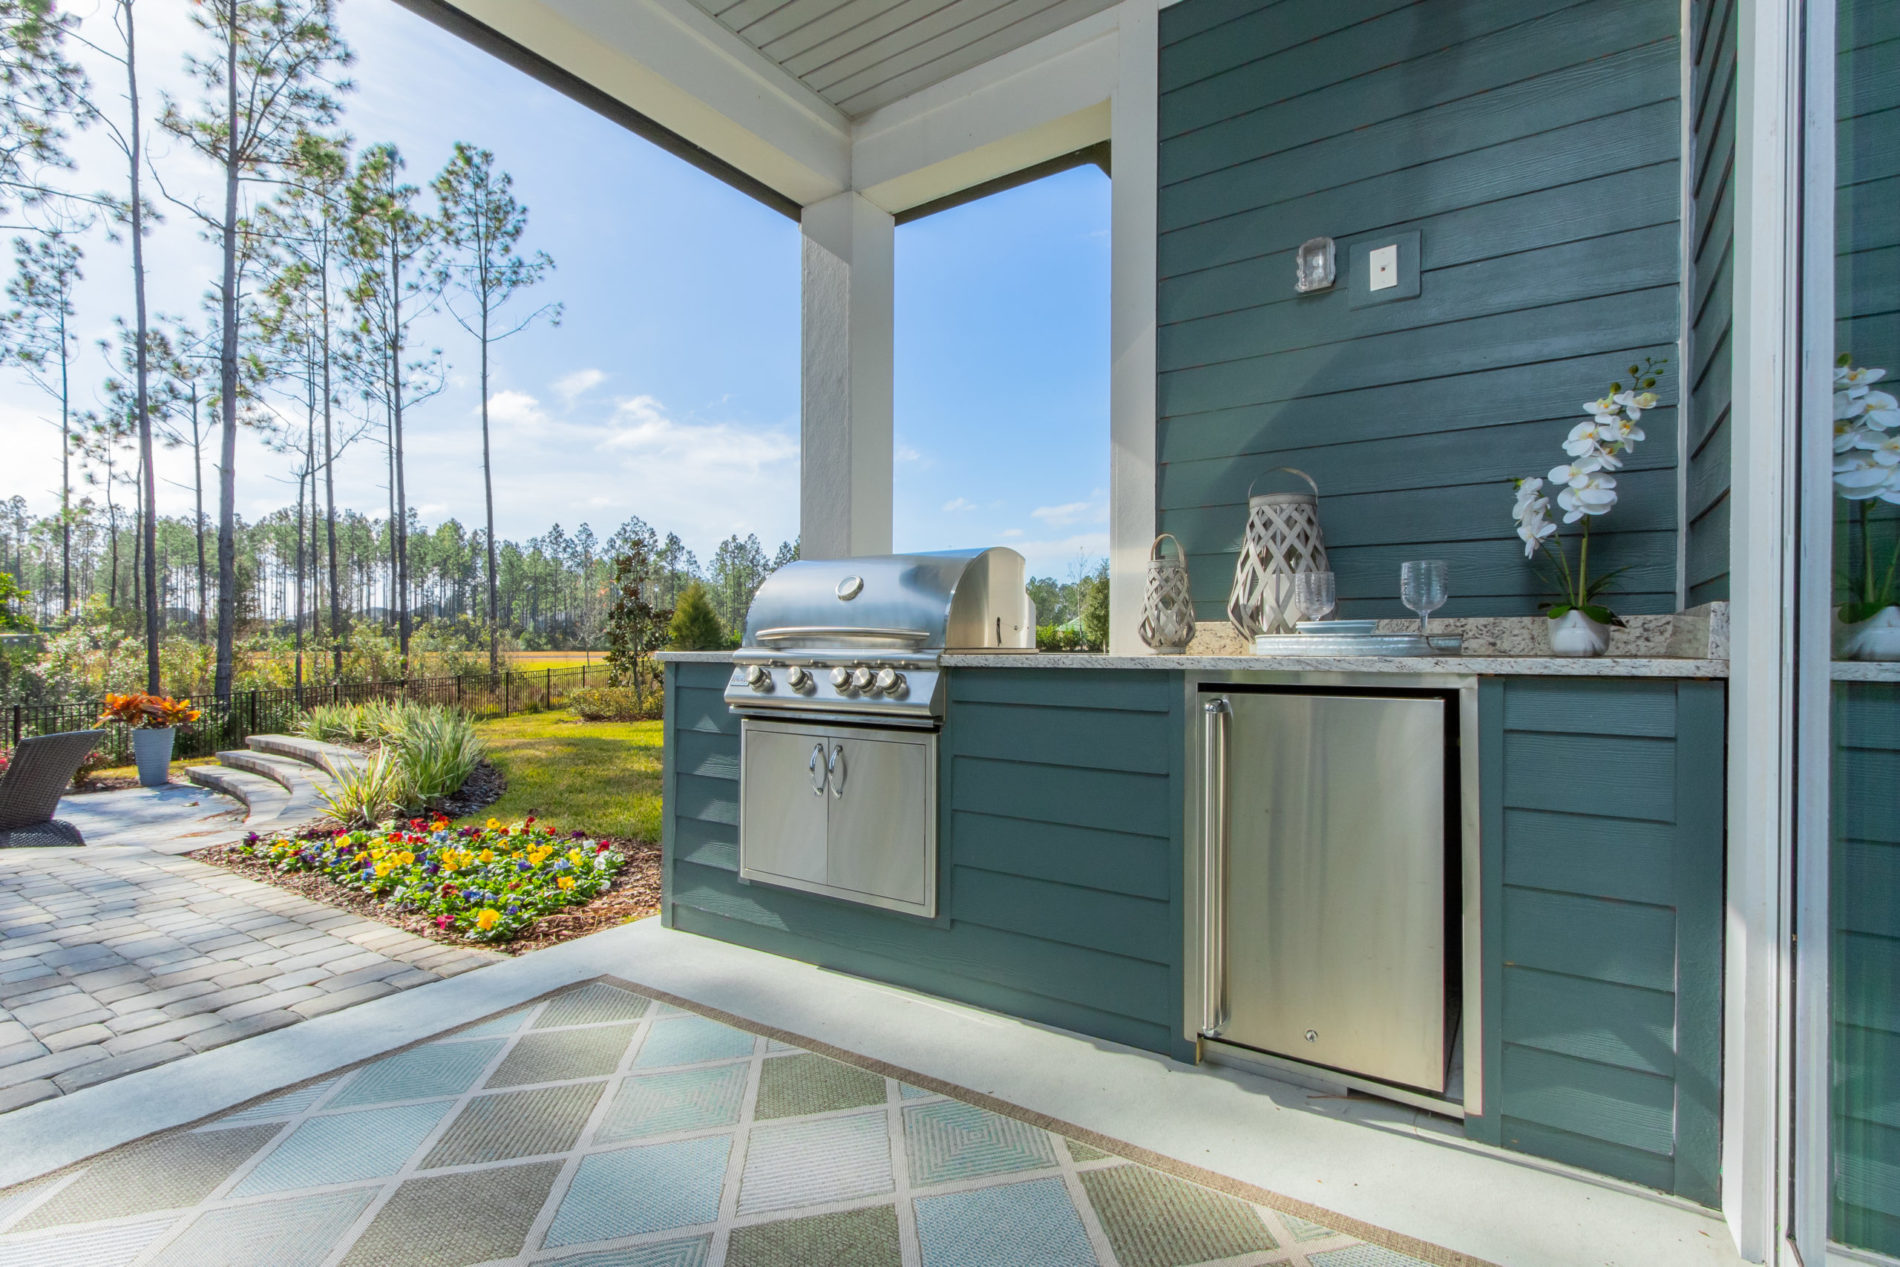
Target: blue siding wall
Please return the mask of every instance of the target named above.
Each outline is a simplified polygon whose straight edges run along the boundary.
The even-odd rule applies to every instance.
[[[1728,597],[1732,306],[1736,60],[1738,0],[1696,0],[1692,7],[1693,99],[1692,201],[1694,210],[1693,257],[1689,345],[1691,400],[1689,416],[1685,565],[1689,605]]]
[[[737,880],[738,724],[720,699],[728,671],[721,665],[668,665],[666,831],[663,914],[666,924],[1155,1051],[1191,1058],[1192,1046],[1181,1039],[1183,728],[1180,678],[1165,673],[955,669],[949,682],[953,707],[941,741],[939,919],[930,921]]]
[[[1644,354],[1674,357],[1680,312],[1679,12],[1671,0],[1184,0],[1161,14],[1158,508],[1161,528],[1178,535],[1190,555],[1198,614],[1220,615],[1245,519],[1245,490],[1256,474],[1284,463],[1315,475],[1344,614],[1396,614],[1398,563],[1427,553],[1452,562],[1451,614],[1530,613],[1543,589],[1512,534],[1508,478],[1548,471],[1580,406]],[[1592,557],[1628,569],[1614,604],[1625,612],[1673,610],[1676,573],[1675,410],[1664,407],[1644,419],[1648,438],[1620,482],[1624,497]],[[1343,282],[1327,294],[1295,295],[1292,252],[1309,236],[1333,236],[1346,272],[1352,244],[1398,229],[1422,233],[1422,291],[1417,299],[1353,309]],[[1680,374],[1672,363],[1664,398],[1672,401]]]
[[[1486,679],[1481,688],[1485,938],[1485,1105],[1466,1130],[1479,1139],[1659,1188],[1713,1206],[1718,1198],[1723,860],[1724,685],[1716,681]]]
[[[1832,1236],[1848,1244],[1900,1256],[1900,685],[1885,683],[1837,683],[1835,689],[1832,884],[1833,1151]]]

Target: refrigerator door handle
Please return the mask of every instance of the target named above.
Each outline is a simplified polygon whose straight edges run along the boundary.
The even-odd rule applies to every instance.
[[[1203,989],[1201,1035],[1216,1038],[1227,1023],[1225,871],[1228,844],[1227,801],[1227,723],[1233,712],[1229,698],[1221,697],[1205,702],[1202,845],[1202,871]]]

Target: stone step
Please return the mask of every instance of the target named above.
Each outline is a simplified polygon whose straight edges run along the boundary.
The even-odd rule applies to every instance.
[[[216,754],[222,766],[257,774],[275,781],[289,793],[289,802],[278,814],[277,821],[284,825],[300,825],[322,817],[327,805],[323,793],[335,790],[336,780],[327,770],[300,761],[247,748]]]
[[[269,734],[247,736],[246,743],[251,750],[274,756],[288,758],[322,770],[332,775],[361,768],[365,761],[363,755],[351,749],[322,741],[289,735]]]
[[[291,824],[281,816],[292,803],[292,793],[274,779],[253,772],[222,765],[188,767],[184,773],[191,782],[236,799],[245,805],[246,811],[245,830],[262,832]]]

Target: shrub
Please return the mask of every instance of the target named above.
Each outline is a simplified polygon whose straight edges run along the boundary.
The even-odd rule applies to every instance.
[[[703,584],[694,581],[681,595],[669,629],[669,646],[681,650],[718,650],[727,647],[726,637]]]
[[[508,826],[490,818],[486,827],[452,828],[439,816],[429,821],[417,818],[372,829],[268,839],[249,836],[238,852],[270,862],[280,871],[318,872],[338,883],[379,898],[389,907],[430,915],[437,927],[480,943],[511,940],[542,915],[586,902],[607,889],[625,861],[607,843],[576,832],[563,837],[536,826],[533,818]]]
[[[79,789],[87,787],[99,770],[106,768],[111,764],[111,758],[102,749],[92,749],[76,770],[72,779],[72,788]]]
[[[320,789],[319,794],[325,803],[325,816],[345,827],[369,827],[419,807],[420,801],[395,750],[385,746],[360,765],[342,771],[336,775],[334,789]]]
[[[410,792],[426,804],[456,792],[480,762],[486,749],[476,730],[472,717],[450,709],[415,709],[399,716],[393,743]]]
[[[619,687],[590,687],[574,693],[571,698],[572,707],[583,718],[589,720],[630,721],[654,719],[661,715],[661,701],[656,693],[648,693],[650,698],[642,698],[642,693],[629,688]]]
[[[1036,641],[1038,650],[1053,652],[1069,652],[1087,649],[1085,639],[1080,630],[1064,625],[1043,625],[1038,627]]]
[[[358,741],[362,714],[360,705],[314,705],[298,724],[298,732],[306,737],[332,743],[344,743]]]

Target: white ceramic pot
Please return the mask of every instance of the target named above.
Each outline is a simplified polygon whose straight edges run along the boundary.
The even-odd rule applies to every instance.
[[[1837,614],[1835,623],[1836,653],[1840,659],[1891,661],[1900,659],[1900,606],[1888,606],[1878,611],[1868,619],[1850,624],[1841,623]]]
[[[1559,656],[1590,657],[1602,655],[1609,646],[1610,627],[1589,617],[1582,612],[1574,609],[1547,622],[1552,654]]]
[[[174,747],[175,727],[159,728],[134,728],[131,733],[139,780],[143,787],[164,786],[169,780],[169,765]]]

